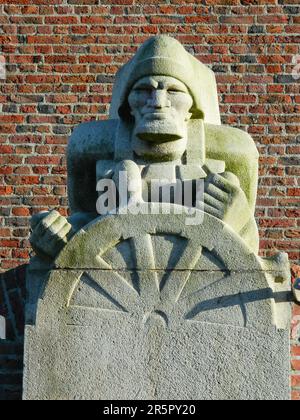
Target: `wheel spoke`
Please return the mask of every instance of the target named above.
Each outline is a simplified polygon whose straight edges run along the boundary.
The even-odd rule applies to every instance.
[[[132,241],[135,258],[136,268],[139,278],[139,290],[141,297],[145,298],[149,303],[152,302],[157,301],[159,294],[159,285],[158,278],[156,270],[154,252],[151,237],[148,233],[147,235],[136,236]]]
[[[191,272],[197,263],[202,254],[202,247],[195,241],[189,241],[187,246],[175,267],[169,274],[169,276],[167,279],[161,292],[161,298],[163,302],[174,302],[174,303],[178,301],[187,282],[191,274]]]

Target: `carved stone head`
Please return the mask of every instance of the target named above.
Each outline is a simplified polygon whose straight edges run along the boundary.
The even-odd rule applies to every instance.
[[[132,148],[136,155],[146,160],[154,160],[167,161],[180,159],[186,150],[188,141],[188,126],[191,119],[220,124],[220,120],[215,80],[213,72],[189,54],[177,40],[166,36],[159,36],[150,39],[140,48],[132,60],[121,69],[117,76],[113,94],[110,118],[119,118],[132,126]]]
[[[192,114],[191,119],[201,119],[210,124],[221,125],[216,83],[214,73],[192,55],[188,53],[185,49],[176,39],[164,35],[151,38],[143,44],[132,59],[120,69],[116,77],[110,111],[110,118],[130,119],[131,115],[128,98],[132,89],[137,82],[146,77],[153,76],[168,76],[173,78],[184,84],[193,99],[193,103],[191,111]]]
[[[169,76],[146,76],[135,83],[129,95],[128,100],[131,115],[134,119],[133,144],[133,149],[138,156],[152,158],[159,156],[163,159],[164,157],[172,160],[179,159],[185,151],[187,146],[187,124],[192,115],[191,110],[193,106],[193,99],[186,86],[179,80]]]

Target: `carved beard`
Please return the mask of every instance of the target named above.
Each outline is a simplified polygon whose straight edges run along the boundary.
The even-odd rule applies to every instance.
[[[148,142],[160,143],[169,142],[173,142],[181,139],[186,137],[187,133],[186,127],[182,127],[182,123],[173,118],[168,117],[163,115],[155,114],[151,114],[149,115],[145,115],[143,119],[139,122],[135,128],[134,134],[141,140]]]

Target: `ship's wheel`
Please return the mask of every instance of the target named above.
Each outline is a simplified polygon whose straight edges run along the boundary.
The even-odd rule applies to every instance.
[[[202,322],[231,324],[242,327],[255,326],[260,329],[260,318],[265,319],[267,311],[272,319],[272,306],[270,300],[272,293],[258,259],[238,236],[227,226],[213,217],[197,211],[201,224],[187,226],[187,213],[176,206],[153,204],[145,204],[141,214],[125,214],[97,220],[76,235],[56,261],[57,268],[64,270],[68,278],[73,278],[68,283],[70,287],[64,301],[67,305],[68,316],[73,322],[83,325],[100,316],[131,316],[145,322],[153,317],[167,325],[184,322]],[[164,214],[171,208],[171,214]],[[261,305],[261,313],[257,310]]]
[[[118,214],[99,219],[83,229],[69,242],[56,261],[48,276],[38,271],[29,273],[32,289],[44,279],[43,292],[39,294],[35,323],[26,328],[26,350],[24,397],[32,399],[164,399],[228,399],[234,395],[242,399],[265,397],[266,388],[260,382],[269,384],[272,377],[271,396],[281,394],[272,390],[281,382],[283,368],[278,368],[274,377],[274,367],[282,364],[281,351],[288,339],[288,333],[276,333],[273,293],[259,259],[231,229],[220,221],[197,210],[198,225],[189,225],[183,208],[171,206],[172,214],[166,214],[170,206],[144,204],[142,208],[143,214]],[[257,370],[263,377],[258,381]]]

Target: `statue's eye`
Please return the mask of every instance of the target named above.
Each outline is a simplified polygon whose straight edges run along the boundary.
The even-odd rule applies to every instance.
[[[135,88],[135,91],[139,93],[150,93],[152,92],[152,88],[150,87],[141,87],[143,86]]]
[[[181,90],[176,88],[170,88],[169,90],[168,88],[168,93],[185,93]]]

